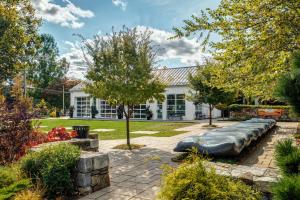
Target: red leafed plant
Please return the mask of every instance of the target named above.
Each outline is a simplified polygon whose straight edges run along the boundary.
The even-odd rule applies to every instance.
[[[66,128],[62,127],[57,127],[55,128],[54,128],[50,131],[48,132],[47,141],[49,142],[60,141],[69,140],[77,136],[77,132],[73,130],[69,132],[67,132]]]

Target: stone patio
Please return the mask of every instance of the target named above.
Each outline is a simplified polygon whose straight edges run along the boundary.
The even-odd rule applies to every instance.
[[[188,132],[186,133],[170,137],[154,137],[148,136],[131,139],[132,143],[145,144],[146,147],[138,150],[126,151],[111,149],[118,144],[123,144],[126,140],[111,140],[99,141],[100,151],[109,153],[110,163],[111,186],[81,198],[81,200],[105,200],[109,199],[114,200],[128,200],[150,200],[155,198],[160,186],[162,170],[161,166],[165,164],[174,166],[178,165],[170,160],[174,155],[173,149],[178,141],[185,137],[191,135],[202,134],[207,130],[202,127],[203,123],[199,123],[199,124],[179,129]],[[243,162],[242,164],[255,167],[274,167],[274,162],[272,158],[275,142],[287,136],[291,131],[295,130],[297,123],[278,123],[279,128],[276,132],[272,133],[258,144]],[[215,122],[219,126],[225,126],[236,122]]]

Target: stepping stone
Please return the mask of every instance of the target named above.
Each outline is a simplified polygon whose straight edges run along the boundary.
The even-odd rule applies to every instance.
[[[49,126],[39,126],[39,128],[47,128]]]
[[[116,130],[114,129],[94,129],[90,131],[94,132],[110,132]]]
[[[66,130],[73,130],[73,128],[71,127],[65,127]]]
[[[135,131],[130,133],[137,134],[155,134],[160,132],[158,131]]]

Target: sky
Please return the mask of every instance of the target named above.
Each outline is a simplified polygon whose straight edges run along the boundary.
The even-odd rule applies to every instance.
[[[87,69],[83,61],[80,45],[80,38],[74,35],[79,34],[88,39],[97,34],[103,35],[111,32],[112,28],[119,29],[124,25],[131,29],[135,27],[139,30],[149,29],[152,33],[151,39],[155,45],[158,45],[158,60],[157,67],[169,67],[190,66],[199,63],[203,60],[203,56],[209,56],[209,54],[201,52],[201,46],[196,36],[193,37],[169,40],[174,34],[172,27],[179,27],[183,25],[183,20],[189,19],[192,14],[198,15],[201,10],[208,8],[216,8],[221,0],[31,0],[37,12],[37,16],[43,20],[39,33],[47,33],[53,35],[58,45],[61,57],[65,57],[70,63],[70,70],[68,76],[82,79]],[[214,40],[218,40],[217,35]]]

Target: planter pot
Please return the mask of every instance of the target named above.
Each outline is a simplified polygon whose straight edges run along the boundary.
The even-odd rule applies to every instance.
[[[89,126],[79,125],[78,126],[74,126],[72,127],[74,131],[75,130],[77,132],[78,136],[75,138],[88,138],[89,134]]]

